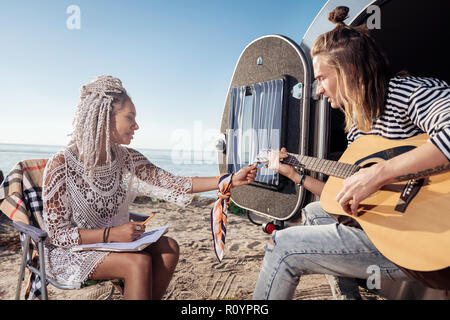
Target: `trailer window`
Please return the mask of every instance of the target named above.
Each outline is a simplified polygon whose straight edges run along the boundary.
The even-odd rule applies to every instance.
[[[280,149],[284,82],[283,78],[266,82],[230,89],[230,102],[229,125],[227,133],[227,164],[228,172],[235,172],[247,165],[254,163],[259,151],[265,149]],[[277,186],[279,183],[279,177],[278,173],[264,168],[259,170],[255,181],[264,184]]]

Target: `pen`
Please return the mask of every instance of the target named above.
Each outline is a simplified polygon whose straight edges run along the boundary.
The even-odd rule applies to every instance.
[[[141,226],[143,226],[156,214],[153,214],[147,218],[144,222],[140,223]]]

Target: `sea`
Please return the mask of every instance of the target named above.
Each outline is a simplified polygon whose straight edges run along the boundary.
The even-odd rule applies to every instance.
[[[219,169],[217,157],[217,152],[213,150],[205,151],[179,150],[147,149],[143,148],[135,148],[149,159],[149,161],[159,167],[176,175],[185,176],[197,176],[201,177],[212,176],[217,176],[219,173]],[[15,144],[0,144],[0,169],[5,177],[13,167],[20,161],[27,159],[33,159],[48,158],[65,147],[61,146],[41,145]],[[217,191],[212,191],[199,194],[202,197],[216,198]]]

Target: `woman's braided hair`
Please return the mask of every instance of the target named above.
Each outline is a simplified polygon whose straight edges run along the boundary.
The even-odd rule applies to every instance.
[[[111,116],[113,109],[113,104],[118,103],[123,104],[129,97],[126,91],[123,87],[120,79],[103,75],[98,77],[91,82],[81,87],[80,92],[80,101],[73,123],[73,131],[70,135],[71,139],[68,146],[76,146],[78,150],[79,156],[88,172],[92,173],[94,168],[97,164],[102,151],[106,149],[107,156],[106,163],[111,164],[111,149],[110,130]]]

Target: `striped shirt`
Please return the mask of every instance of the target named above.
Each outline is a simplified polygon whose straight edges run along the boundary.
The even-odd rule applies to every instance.
[[[433,78],[417,77],[395,77],[390,80],[388,90],[388,94],[385,107],[381,116],[376,118],[373,126],[371,132],[363,132],[352,125],[347,137],[349,144],[362,135],[371,134],[378,135],[388,139],[405,139],[422,133],[426,133],[430,136],[430,140],[450,161],[450,86],[444,81]]]

